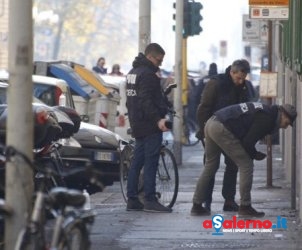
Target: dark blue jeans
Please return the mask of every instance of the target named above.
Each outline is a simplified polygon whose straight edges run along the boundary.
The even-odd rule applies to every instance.
[[[138,187],[140,171],[144,166],[144,178],[143,176],[144,186],[145,200],[150,201],[155,200],[156,188],[156,171],[157,171],[160,152],[162,141],[162,132],[160,132],[146,137],[140,138],[136,138],[135,145],[134,154],[133,158],[128,175],[128,179],[127,194],[128,198],[138,198]]]

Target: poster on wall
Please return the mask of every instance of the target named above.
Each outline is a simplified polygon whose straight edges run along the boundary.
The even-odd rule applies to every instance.
[[[259,88],[260,93],[260,97],[276,97],[277,95],[277,72],[261,72],[260,75],[260,90]]]

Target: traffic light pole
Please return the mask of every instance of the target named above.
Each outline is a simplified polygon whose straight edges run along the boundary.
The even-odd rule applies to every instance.
[[[175,82],[177,86],[174,93],[174,108],[177,114],[177,117],[174,117],[173,126],[174,141],[173,148],[177,164],[180,165],[182,164],[182,145],[181,141],[182,133],[183,114],[182,101],[182,72],[183,66],[182,53],[183,31],[183,6],[184,0],[176,0],[176,13],[175,20],[176,18],[175,37]]]
[[[139,3],[139,52],[141,52],[143,53],[147,45],[150,43],[151,39],[151,0],[140,0]]]
[[[182,41],[183,41],[182,46],[182,58],[183,62],[182,73],[182,106],[186,106],[188,103],[188,85],[187,68],[187,37],[184,37]]]

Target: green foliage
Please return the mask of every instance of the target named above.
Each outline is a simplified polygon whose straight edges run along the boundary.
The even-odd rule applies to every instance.
[[[52,59],[63,60],[71,60],[91,67],[96,61],[98,57],[104,56],[109,64],[119,63],[123,65],[123,62],[130,63],[133,57],[133,47],[137,47],[138,8],[138,4],[136,0],[123,1],[121,0],[50,0],[35,0],[34,5],[39,17],[48,13],[48,18],[36,18],[35,27],[35,60],[48,60]],[[137,16],[133,10],[133,9],[137,10]]]

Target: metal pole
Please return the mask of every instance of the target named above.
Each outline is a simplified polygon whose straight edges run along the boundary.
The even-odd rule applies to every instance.
[[[296,190],[297,186],[296,181],[297,167],[296,169],[297,146],[296,148],[297,142],[297,134],[296,123],[294,123],[294,125],[292,129],[291,138],[292,142],[291,157],[290,155],[291,161],[291,209],[296,209],[296,198],[297,194]],[[297,89],[297,73],[293,73],[292,86],[292,103],[296,108],[297,104],[297,95],[296,97]]]
[[[182,56],[183,24],[183,6],[184,0],[176,0],[176,23],[175,42],[176,40],[175,47],[175,83],[179,86],[175,89],[174,96],[174,108],[178,116],[174,118],[173,124],[174,143],[173,147],[176,160],[177,164],[182,164],[182,146],[181,142],[182,130],[183,117],[182,98],[182,66],[183,68],[182,60]]]
[[[32,160],[33,148],[33,129],[32,96],[33,46],[32,13],[32,0],[9,0],[9,44],[9,79],[10,85],[8,93],[8,108],[7,135],[6,144],[14,147],[25,154]],[[5,195],[7,202],[14,210],[14,214],[5,221],[5,249],[13,249],[20,231],[26,222],[26,217],[29,213],[31,208],[33,187],[33,174],[29,167],[23,162],[6,163],[6,186]]]
[[[151,0],[139,0],[139,52],[144,52],[145,49],[148,44],[150,43],[151,39]]]
[[[297,176],[296,178],[297,172],[297,132],[296,123],[295,123],[292,129],[291,134],[292,145],[290,159],[291,157],[291,209],[296,209],[297,186]],[[291,91],[292,103],[296,108],[298,103],[297,100],[297,93],[298,88],[297,87],[298,77],[297,73],[293,69],[292,73],[291,86]],[[298,44],[296,39],[292,36],[292,48],[292,58],[296,58],[296,53],[298,46],[301,46],[301,44]],[[298,30],[299,24],[298,26],[297,19],[293,17],[293,30]],[[292,8],[295,9],[299,8],[299,5],[294,0]]]
[[[272,139],[271,135],[269,135],[266,137],[267,147],[267,187],[272,187]],[[268,71],[271,72],[272,72],[272,21],[268,21]],[[268,98],[268,105],[271,105],[272,103],[272,98]]]
[[[187,37],[186,37],[181,41],[183,41],[182,50],[183,51],[182,56],[182,63],[183,67],[182,68],[182,106],[187,106],[188,104],[188,90],[189,92],[188,85],[187,67]]]

